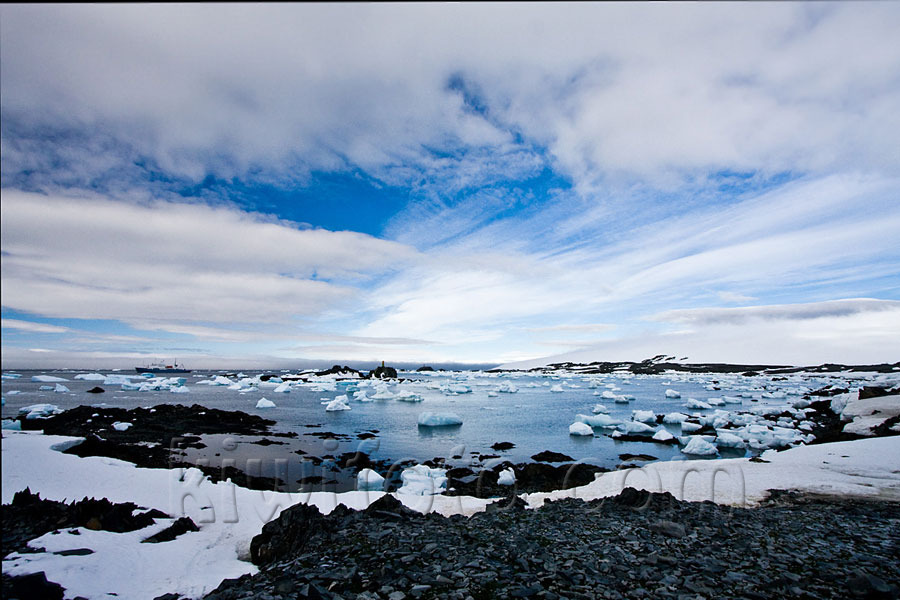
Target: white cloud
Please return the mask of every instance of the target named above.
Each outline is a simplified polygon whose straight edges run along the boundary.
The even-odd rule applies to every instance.
[[[427,149],[446,151],[481,149],[482,166],[506,163],[534,144],[549,149],[553,163],[588,188],[620,175],[648,177],[662,183],[721,169],[810,172],[851,169],[897,173],[900,158],[895,142],[900,133],[900,88],[894,75],[900,68],[900,50],[893,39],[900,26],[900,10],[891,3],[800,5],[630,4],[567,5],[431,5],[53,6],[3,6],[2,11],[2,73],[4,118],[29,121],[42,114],[99,131],[156,160],[165,171],[201,179],[209,171],[228,177],[259,169],[288,178],[304,178],[311,169],[334,170],[353,165],[386,180],[414,183],[454,165],[450,173],[473,173],[459,157],[439,160]],[[26,164],[20,144],[4,135],[6,164]],[[460,75],[476,96],[476,107],[447,82]]]
[[[0,320],[0,327],[35,333],[62,333],[70,331],[68,327],[15,319],[4,318]]]
[[[759,299],[758,298],[729,291],[721,291],[717,294],[720,300],[727,303],[745,303]]]
[[[900,301],[861,298],[859,299],[846,299],[811,303],[744,307],[684,309],[677,309],[665,311],[652,316],[650,320],[698,325],[725,324],[744,324],[752,321],[793,320],[819,319],[825,317],[841,317],[865,313],[880,313],[900,310]]]
[[[2,306],[52,317],[111,319],[141,323],[280,323],[297,316],[316,316],[352,300],[356,286],[375,274],[388,272],[416,255],[409,247],[357,233],[297,229],[288,223],[266,220],[264,216],[198,205],[155,203],[142,206],[97,199],[61,198],[4,190],[2,196]]]

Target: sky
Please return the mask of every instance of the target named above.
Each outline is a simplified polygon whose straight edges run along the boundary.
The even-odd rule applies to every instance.
[[[176,359],[198,369],[238,364],[287,368],[307,362],[540,364],[561,356],[586,360],[639,360],[661,353],[701,361],[793,364],[894,362],[900,360],[900,47],[900,4],[879,2],[796,3],[258,4],[0,6],[0,169],[2,173],[2,358],[4,368],[64,366],[131,367],[156,359]]]

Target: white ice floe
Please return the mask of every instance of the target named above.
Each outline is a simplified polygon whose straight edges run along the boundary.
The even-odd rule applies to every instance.
[[[257,409],[262,409],[275,408],[277,404],[265,398],[262,398],[257,401],[256,406]]]
[[[430,427],[453,426],[461,425],[463,422],[462,418],[454,413],[423,412],[419,416],[417,422],[419,426]]]
[[[277,385],[272,391],[274,393],[289,393],[291,390],[291,386],[290,382],[282,382]]]
[[[720,397],[707,397],[706,403],[711,406],[723,406],[725,403],[724,399]]]
[[[498,481],[498,485],[510,486],[515,484],[516,480],[515,472],[512,468],[508,468],[499,472]]]
[[[353,399],[362,402],[369,402],[373,401],[373,398],[368,397],[366,390],[358,390],[353,393]]]
[[[505,393],[514,393],[518,392],[518,388],[514,385],[510,383],[506,382],[501,384],[497,390],[498,392]]]
[[[69,388],[63,384],[57,383],[54,388],[54,392],[57,393],[63,393],[70,392]]]
[[[113,429],[117,431],[123,432],[128,430],[129,428],[133,426],[133,423],[127,422],[121,422],[117,421],[112,424]]]
[[[681,397],[681,393],[677,391],[672,389],[666,389],[665,393],[665,397],[667,398],[671,398],[676,399]]]
[[[393,399],[395,395],[390,389],[387,384],[382,383],[375,386],[375,392],[370,398],[374,400],[382,400]]]
[[[18,431],[22,430],[21,429],[21,421],[17,420],[7,419],[2,419],[2,430]]]
[[[374,470],[366,468],[359,471],[357,478],[357,490],[362,491],[382,491],[384,487],[385,478],[383,477]]]
[[[900,395],[890,395],[879,397],[863,399],[852,399],[846,403],[841,415],[844,420],[851,419],[843,428],[843,432],[866,436],[874,435],[872,429],[879,426],[889,419],[900,415]]]
[[[617,396],[613,391],[605,390],[604,390],[601,395],[602,398],[610,400],[614,400],[618,397]]]
[[[396,394],[395,399],[402,402],[415,403],[422,402],[424,398],[420,395],[409,391],[401,391]]]
[[[189,388],[185,386],[175,386],[177,387],[173,387],[168,390],[172,393],[177,393],[182,394],[191,392]]]
[[[21,407],[18,411],[19,415],[25,415],[24,419],[29,420],[48,417],[62,412],[57,405],[42,403]]]
[[[551,387],[549,391],[555,393],[560,393],[564,392],[562,385],[558,384],[556,384]]]
[[[348,397],[345,395],[341,395],[336,397],[327,404],[325,408],[326,412],[334,412],[352,410],[348,402]]]
[[[595,404],[593,408],[592,409],[592,413],[596,414],[607,413],[609,412],[608,408],[605,405],[601,404]]]
[[[717,431],[717,436],[714,442],[718,447],[737,448],[745,448],[745,441],[739,436],[734,433],[725,431]]]
[[[656,423],[656,415],[653,411],[649,410],[634,410],[632,413],[632,419],[639,422],[646,423]]]
[[[698,400],[694,398],[689,398],[687,402],[684,405],[685,408],[694,409],[712,409],[711,405],[705,402]]]
[[[667,442],[675,438],[675,436],[665,429],[660,427],[652,437],[653,440],[660,442]]]
[[[491,390],[490,389],[487,393],[487,396],[490,397],[497,397],[499,396],[498,392]]]
[[[669,424],[676,424],[683,423],[689,417],[682,413],[676,412],[666,414],[663,418],[663,422]]]
[[[620,430],[627,434],[647,434],[655,431],[655,428],[645,423],[634,421],[623,422],[619,427]]]
[[[592,427],[614,427],[622,423],[621,419],[617,419],[605,414],[601,413],[594,415],[588,415],[580,414],[576,415],[576,420]]]
[[[593,436],[594,434],[593,430],[590,426],[583,422],[580,421],[573,423],[569,426],[569,434],[577,436]]]
[[[691,436],[689,441],[684,448],[681,449],[681,452],[688,455],[714,455],[718,453],[716,446],[708,441],[704,440],[702,436]]]
[[[398,489],[397,493],[403,495],[409,495],[422,496],[440,494],[446,490],[447,478],[445,469],[433,468],[420,464],[403,470],[401,473],[402,486]]]
[[[41,383],[50,383],[65,382],[69,380],[64,378],[54,376],[42,375],[35,375],[37,376],[32,376],[31,381]]]
[[[78,374],[73,377],[74,380],[95,381],[105,381],[107,377],[100,373],[86,373],[82,374]]]

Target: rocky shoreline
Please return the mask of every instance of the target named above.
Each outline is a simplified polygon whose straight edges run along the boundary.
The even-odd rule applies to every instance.
[[[326,516],[307,504],[292,507],[264,527],[251,544],[252,560],[262,568],[258,574],[225,581],[205,598],[212,600],[299,598],[394,600],[410,598],[484,599],[491,598],[727,598],[756,600],[767,598],[898,598],[900,521],[895,503],[825,498],[776,491],[763,506],[753,509],[731,508],[708,503],[679,502],[668,494],[651,494],[628,489],[616,497],[589,502],[573,499],[551,502],[536,510],[525,510],[523,501],[510,497],[471,517],[446,517],[409,511],[391,496],[385,496],[362,512],[339,507]]]

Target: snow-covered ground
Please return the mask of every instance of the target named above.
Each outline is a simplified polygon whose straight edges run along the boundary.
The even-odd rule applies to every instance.
[[[36,433],[4,431],[2,447],[2,503],[10,503],[15,492],[28,487],[47,499],[72,501],[88,496],[163,510],[173,517],[189,516],[201,529],[165,543],[141,545],[140,541],[172,523],[161,519],[156,525],[129,534],[78,529],[78,535],[64,531],[48,534],[31,543],[48,549],[45,553],[14,555],[3,562],[3,571],[15,575],[45,570],[48,578],[66,587],[66,596],[104,597],[111,592],[122,598],[152,598],[170,591],[196,598],[215,588],[221,580],[257,571],[247,560],[250,540],[286,507],[298,502],[312,503],[327,513],[339,504],[360,510],[384,494],[380,492],[360,491],[337,494],[321,492],[293,494],[247,490],[228,483],[210,484],[197,469],[141,469],[123,461],[99,457],[80,458],[58,452],[77,439]],[[826,494],[872,497],[900,501],[900,436],[800,447],[781,452],[764,452],[765,464],[745,459],[655,462],[643,468],[605,473],[589,485],[557,492],[527,494],[529,506],[538,507],[548,498],[578,497],[586,500],[616,495],[626,487],[670,492],[682,499],[749,506],[764,498],[768,489],[793,489]],[[470,515],[483,510],[488,500],[475,498],[400,494],[398,498],[406,505],[421,512]],[[88,546],[94,554],[62,557],[51,552]],[[128,577],[111,577],[109,573],[129,573]]]

